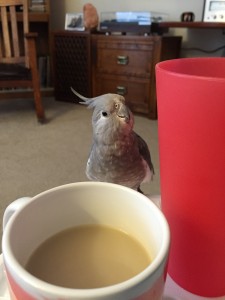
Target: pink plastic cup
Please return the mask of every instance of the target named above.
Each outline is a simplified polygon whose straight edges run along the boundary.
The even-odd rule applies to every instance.
[[[169,259],[168,272],[175,282],[191,293],[205,297],[217,297],[225,295],[225,58],[185,58],[165,61],[158,63],[156,67],[156,79],[158,110],[158,121],[161,185],[162,209],[168,221],[171,231],[171,249]]]

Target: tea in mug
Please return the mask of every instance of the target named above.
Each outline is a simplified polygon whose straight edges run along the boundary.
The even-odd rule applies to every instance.
[[[116,284],[129,279],[142,271],[151,263],[151,259],[146,249],[134,238],[121,230],[102,225],[84,225],[68,229],[57,234],[47,240],[37,248],[30,258],[26,266],[27,271],[36,277],[42,280],[55,285],[70,288],[83,289],[98,288]]]

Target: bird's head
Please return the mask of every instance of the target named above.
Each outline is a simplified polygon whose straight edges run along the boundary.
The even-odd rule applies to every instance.
[[[123,134],[129,133],[132,131],[134,123],[134,118],[132,113],[126,105],[124,97],[120,95],[116,94],[106,94],[93,98],[86,98],[82,96],[72,89],[72,90],[78,97],[84,101],[79,103],[88,105],[89,108],[93,108],[92,125],[95,134],[107,136],[108,135],[120,134],[120,132]]]

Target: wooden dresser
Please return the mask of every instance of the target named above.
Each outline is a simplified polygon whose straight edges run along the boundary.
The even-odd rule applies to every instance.
[[[116,93],[124,96],[129,106],[134,113],[139,113],[153,119],[157,119],[157,106],[155,86],[155,65],[160,61],[169,59],[178,58],[180,53],[181,37],[164,36],[118,35],[107,35],[99,34],[70,32],[64,31],[53,34],[53,50],[54,48],[53,62],[55,78],[55,96],[57,100],[68,101],[74,102],[76,100],[70,90],[69,85],[73,87],[85,96],[97,96],[106,93]],[[81,37],[87,40],[79,51]],[[88,90],[83,90],[86,85]],[[83,62],[84,68],[81,67]]]
[[[157,62],[167,59],[178,58],[179,54],[181,39],[180,37],[145,36],[118,36],[94,35],[92,38],[92,47],[96,47],[94,52],[96,56],[93,59],[94,66],[93,79],[93,97],[105,93],[116,93],[124,96],[130,108],[134,112],[143,114],[153,119],[157,119],[157,109],[155,87],[155,66]]]

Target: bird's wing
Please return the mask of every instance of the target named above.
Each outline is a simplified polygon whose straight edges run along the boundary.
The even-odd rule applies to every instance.
[[[146,161],[149,167],[153,174],[154,174],[154,167],[152,163],[151,158],[150,152],[147,144],[142,138],[142,137],[135,133],[137,139],[139,151],[144,160]]]

